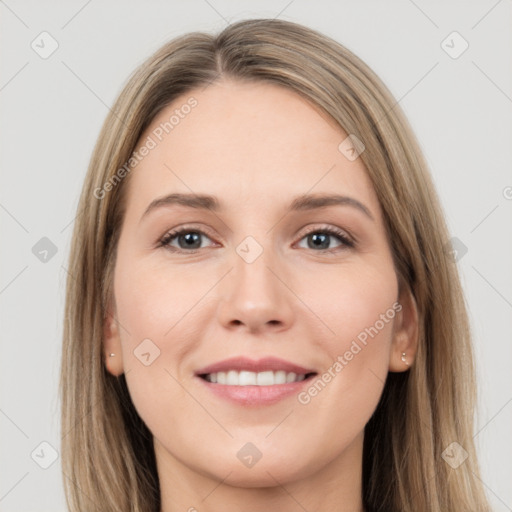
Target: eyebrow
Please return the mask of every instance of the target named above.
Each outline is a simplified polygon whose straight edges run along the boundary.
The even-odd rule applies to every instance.
[[[294,198],[290,204],[288,211],[307,211],[332,206],[350,206],[356,208],[372,220],[375,220],[369,209],[362,203],[352,197],[334,194],[304,194]],[[153,200],[146,209],[141,218],[145,217],[152,211],[162,207],[166,207],[175,205],[179,205],[194,209],[207,210],[218,212],[222,210],[221,204],[215,196],[203,194],[185,193],[173,193]]]

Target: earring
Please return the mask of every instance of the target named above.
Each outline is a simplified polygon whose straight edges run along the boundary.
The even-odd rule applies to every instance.
[[[116,355],[114,353],[110,353],[109,356],[109,357],[113,357]]]
[[[404,351],[401,356],[401,360],[408,366],[409,366],[409,364],[406,359],[406,354]]]

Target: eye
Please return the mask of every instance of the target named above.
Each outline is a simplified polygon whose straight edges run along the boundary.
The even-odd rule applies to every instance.
[[[307,246],[305,248],[317,250],[317,252],[328,251],[332,251],[337,247],[331,247],[333,238],[337,239],[338,243],[337,248],[351,248],[355,247],[355,243],[344,231],[334,228],[330,228],[315,229],[308,232],[301,240],[307,240]]]
[[[198,229],[185,228],[174,230],[166,234],[159,242],[159,246],[168,248],[173,251],[180,252],[180,251],[192,253],[199,249],[203,248],[202,245],[202,238],[204,237],[211,240],[204,232]]]
[[[302,247],[308,249],[312,249],[318,252],[332,252],[346,248],[351,248],[355,247],[355,242],[342,230],[330,227],[324,228],[317,228],[306,233],[300,241],[307,240],[307,247]],[[188,227],[183,227],[167,233],[158,243],[158,247],[164,247],[174,252],[183,252],[194,253],[201,249],[205,248],[202,242],[206,239],[212,241],[210,237],[202,230]],[[332,247],[334,238],[338,246]],[[209,246],[215,246],[214,242]]]

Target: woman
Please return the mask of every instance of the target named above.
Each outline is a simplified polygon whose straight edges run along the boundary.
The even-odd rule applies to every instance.
[[[70,510],[139,511],[211,510],[433,511],[483,511],[489,508],[479,479],[473,439],[474,380],[470,333],[456,266],[445,247],[449,236],[428,170],[408,123],[387,88],[364,63],[337,42],[296,23],[262,19],[235,23],[216,36],[199,33],[187,34],[168,43],[139,68],[127,83],[102,128],[83,188],[73,238],[67,294],[62,371],[63,473]]]

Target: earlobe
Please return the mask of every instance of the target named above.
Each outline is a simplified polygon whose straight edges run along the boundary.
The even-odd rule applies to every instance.
[[[109,310],[104,321],[103,339],[104,343],[102,348],[105,365],[108,372],[115,376],[118,376],[122,374],[124,370],[122,358],[121,342],[117,323],[110,309]]]
[[[419,330],[417,304],[412,293],[408,287],[404,286],[400,294],[399,301],[402,307],[395,318],[394,330],[389,365],[389,371],[394,372],[400,372],[407,371],[413,364],[416,356],[418,345],[418,334]]]

